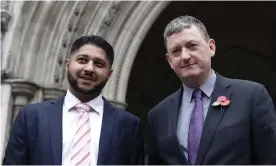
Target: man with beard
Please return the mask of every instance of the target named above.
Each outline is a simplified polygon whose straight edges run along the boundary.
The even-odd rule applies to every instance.
[[[3,164],[22,165],[126,165],[143,164],[144,158],[144,146],[142,133],[140,119],[124,110],[117,108],[109,103],[102,95],[102,90],[112,73],[112,65],[114,58],[114,52],[112,46],[106,41],[98,36],[84,36],[77,39],[73,44],[70,51],[70,58],[66,60],[67,79],[70,85],[66,95],[54,100],[28,105],[21,109],[13,125],[10,137],[5,153]]]

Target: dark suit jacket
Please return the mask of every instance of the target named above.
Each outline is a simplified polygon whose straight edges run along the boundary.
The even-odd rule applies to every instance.
[[[6,148],[3,164],[22,165],[62,165],[62,108],[64,97],[54,100],[25,106],[20,111],[13,125],[9,141]],[[124,110],[122,110],[113,106],[104,99],[104,109],[102,126],[99,145],[98,165],[112,165],[143,164],[144,160],[144,146],[142,133],[140,119]]]
[[[198,153],[196,161],[196,165],[202,164],[207,165],[213,165],[217,164],[224,165],[230,164],[234,165],[253,164],[276,164],[276,113],[273,105],[272,100],[263,85],[248,81],[233,79],[228,79],[217,74],[217,78],[213,94],[212,95],[209,109],[206,117]],[[182,150],[176,134],[177,123],[183,88],[182,88],[165,99],[152,109],[149,113],[148,117],[150,129],[149,152],[149,164],[172,165],[183,165],[188,164],[185,156]],[[225,96],[230,98],[231,103],[226,107],[222,109],[211,105],[220,96]]]

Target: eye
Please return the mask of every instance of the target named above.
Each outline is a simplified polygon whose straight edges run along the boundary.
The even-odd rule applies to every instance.
[[[105,63],[100,61],[95,61],[95,65],[100,68],[101,68],[105,67]]]
[[[180,49],[178,48],[176,49],[175,49],[171,52],[174,53],[180,52]]]
[[[176,48],[172,50],[171,55],[175,57],[179,56],[182,50],[180,49],[182,48]]]
[[[197,45],[198,44],[192,43],[191,42],[188,46],[188,48],[192,49],[196,49]]]
[[[80,63],[86,63],[87,61],[88,60],[82,57],[81,57],[76,60]]]

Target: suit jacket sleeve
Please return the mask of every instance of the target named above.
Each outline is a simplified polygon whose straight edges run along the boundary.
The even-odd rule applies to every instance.
[[[129,164],[134,165],[144,165],[144,158],[145,154],[144,145],[144,141],[143,136],[142,129],[140,121],[140,119],[137,123],[135,131],[135,146],[131,145],[129,146],[133,146],[134,150],[133,149],[134,153],[131,158],[131,163]]]
[[[155,135],[153,126],[153,122],[151,118],[150,112],[149,111],[148,118],[149,129],[148,131],[149,135],[148,133],[148,152],[149,156],[148,163],[150,165],[160,165],[162,164],[161,159],[158,154],[158,152],[157,148]]]
[[[23,109],[21,109],[18,114],[13,124],[9,140],[5,151],[5,155],[3,161],[3,165],[27,165],[28,163],[27,157],[28,159],[27,150],[27,146],[28,148],[27,142],[26,125],[25,110]]]
[[[254,98],[252,122],[253,126],[253,141],[254,143],[253,150],[255,153],[254,159],[256,160],[257,164],[263,164],[272,165],[276,164],[276,113],[271,99],[268,93],[263,85],[256,87],[256,89]]]

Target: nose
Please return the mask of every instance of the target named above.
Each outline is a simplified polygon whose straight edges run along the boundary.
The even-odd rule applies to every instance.
[[[189,52],[186,52],[188,51],[184,48],[182,48],[181,57],[183,60],[189,60],[191,58],[191,54],[190,56]]]
[[[89,61],[88,64],[87,62],[84,68],[84,71],[87,72],[93,72],[95,70],[94,66],[93,61]]]

